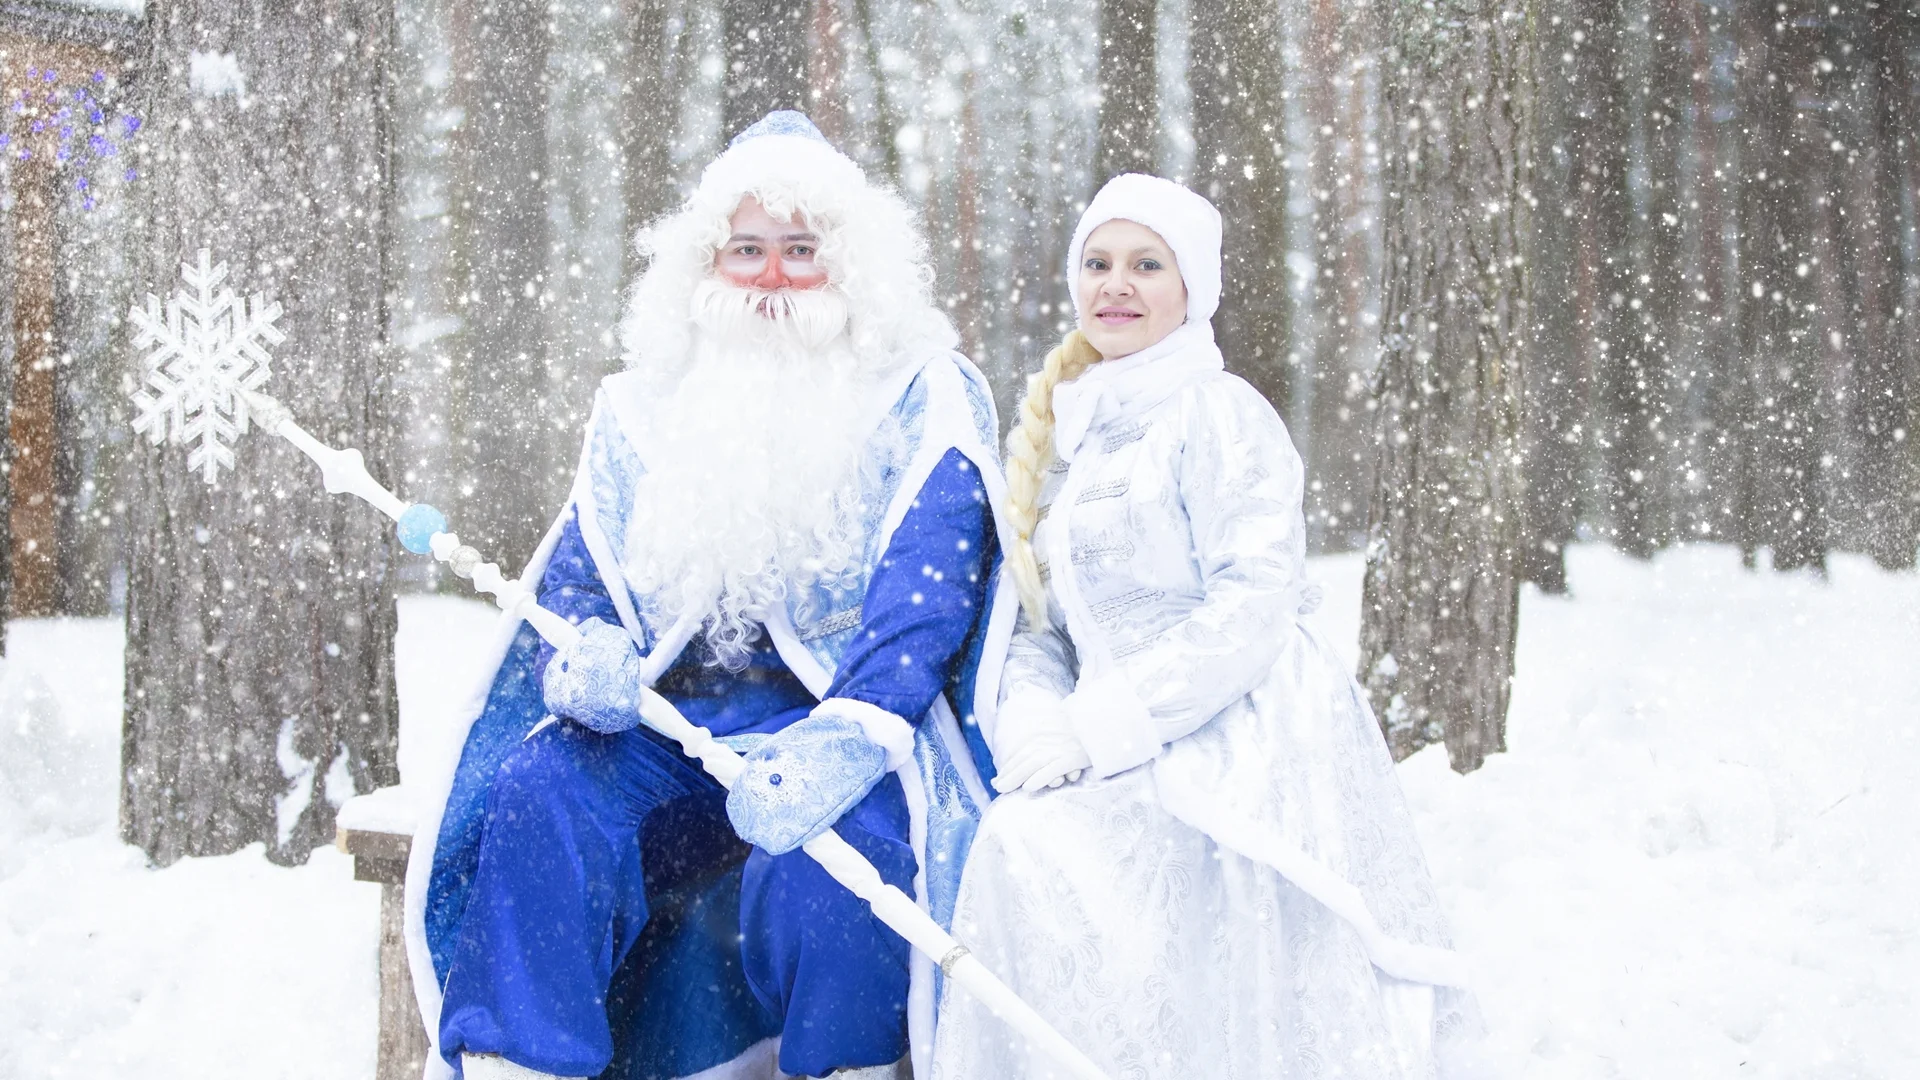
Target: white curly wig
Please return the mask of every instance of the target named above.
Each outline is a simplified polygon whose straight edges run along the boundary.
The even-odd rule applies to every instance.
[[[932,272],[927,260],[927,245],[906,202],[890,189],[870,182],[856,163],[833,148],[797,113],[776,113],[741,134],[705,171],[686,204],[641,231],[636,242],[648,266],[634,286],[620,330],[626,366],[671,385],[683,374],[691,353],[693,329],[689,316],[696,288],[712,271],[715,256],[730,234],[730,219],[745,197],[755,198],[778,220],[802,216],[821,239],[816,259],[828,270],[829,284],[844,295],[850,311],[848,342],[865,364],[951,351],[959,341],[951,323],[931,299]]]
[[[621,331],[631,378],[659,408],[649,431],[648,470],[637,482],[627,536],[628,582],[655,595],[673,617],[703,608],[712,661],[736,670],[747,662],[765,611],[808,583],[847,580],[864,549],[863,491],[871,489],[879,457],[861,452],[871,439],[897,437],[887,421],[871,430],[871,393],[886,385],[888,373],[954,347],[955,331],[930,299],[926,249],[908,208],[894,193],[868,183],[855,164],[831,148],[799,113],[777,113],[752,128],[708,168],[688,204],[640,234],[650,265],[635,287]],[[827,271],[829,288],[792,293],[779,323],[762,317],[753,291],[727,285],[713,274],[715,256],[731,233],[730,219],[744,198],[754,197],[777,219],[800,215],[820,238],[816,258]]]

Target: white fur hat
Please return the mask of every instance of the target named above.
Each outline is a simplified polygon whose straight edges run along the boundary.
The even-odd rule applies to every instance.
[[[1115,176],[1099,190],[1080,219],[1070,244],[1067,261],[1067,281],[1074,296],[1076,312],[1081,306],[1078,291],[1079,270],[1085,244],[1093,230],[1111,220],[1134,221],[1154,231],[1171,247],[1188,294],[1187,324],[1208,323],[1220,303],[1222,284],[1222,219],[1217,209],[1204,197],[1172,181],[1151,175],[1131,173]]]

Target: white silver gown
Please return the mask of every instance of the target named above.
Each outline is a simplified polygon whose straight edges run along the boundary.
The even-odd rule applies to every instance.
[[[998,799],[985,815],[964,872],[954,934],[1117,1080],[1344,1077],[1421,1078],[1435,1075],[1435,1041],[1475,1026],[1442,914],[1385,744],[1357,687],[1336,655],[1296,619],[1318,596],[1304,581],[1302,465],[1277,414],[1245,381],[1220,371],[1192,371],[1168,388],[1103,397],[1069,467],[1055,466],[1042,491],[1043,518],[1035,539],[1051,603],[1052,627],[1018,626],[1004,676],[1002,698],[1038,687],[1064,698],[1086,671],[1116,672],[1146,706],[1151,762],[1111,776]],[[949,983],[942,996],[932,1076],[943,1080],[1061,1076],[961,989]]]

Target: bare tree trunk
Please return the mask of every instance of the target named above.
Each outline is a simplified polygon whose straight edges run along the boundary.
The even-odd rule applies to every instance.
[[[1359,356],[1371,358],[1377,329],[1362,324],[1375,284],[1373,240],[1377,235],[1367,219],[1378,209],[1368,205],[1370,181],[1365,150],[1373,123],[1371,24],[1363,14],[1328,0],[1311,0],[1304,13],[1305,31],[1293,82],[1304,103],[1309,214],[1294,224],[1313,260],[1307,302],[1295,311],[1294,337],[1300,356],[1295,391],[1293,437],[1306,462],[1309,480],[1306,517],[1310,550],[1358,547],[1364,534],[1364,466],[1368,434],[1358,419],[1366,391]]]
[[[1739,4],[1741,111],[1745,132],[1741,226],[1742,351],[1749,365],[1745,431],[1748,468],[1743,509],[1748,531],[1741,543],[1751,564],[1758,546],[1771,545],[1774,568],[1824,567],[1827,544],[1824,463],[1826,420],[1821,392],[1821,344],[1817,330],[1819,277],[1828,271],[1812,263],[1814,198],[1824,189],[1826,147],[1807,111],[1814,103],[1817,30],[1800,24],[1817,9],[1805,0],[1780,9],[1765,0],[1744,0]]]
[[[551,4],[548,15],[551,39],[545,70],[548,103],[538,121],[546,127],[546,219],[549,238],[539,296],[544,325],[546,409],[539,456],[528,463],[527,471],[538,473],[550,502],[539,509],[534,522],[542,532],[563,504],[577,465],[580,438],[601,380],[621,366],[614,330],[619,326],[627,253],[626,156],[619,146],[628,129],[619,70],[634,52],[629,20],[613,5]],[[673,114],[664,110],[654,124]]]
[[[20,617],[47,616],[57,612],[58,548],[55,471],[56,457],[56,381],[53,343],[56,263],[55,172],[49,139],[37,140],[31,157],[12,161],[15,275],[13,339],[16,343],[8,417],[6,465],[11,496],[8,503],[11,548],[10,574],[12,615]]]
[[[950,310],[965,353],[971,357],[980,356],[986,311],[992,300],[986,291],[981,254],[984,245],[981,212],[982,193],[980,189],[982,143],[977,96],[979,92],[977,73],[970,62],[960,78],[960,129],[956,149],[953,210],[953,235],[958,247],[955,278],[948,291],[953,303]]]
[[[1692,432],[1689,445],[1690,484],[1695,490],[1689,536],[1729,539],[1736,534],[1733,495],[1738,489],[1740,433],[1736,411],[1744,369],[1737,346],[1738,304],[1737,262],[1728,240],[1738,200],[1727,195],[1737,180],[1736,127],[1721,118],[1721,110],[1730,103],[1730,89],[1715,60],[1727,41],[1726,15],[1700,4],[1677,0],[1683,14],[1687,49],[1684,63],[1689,75],[1688,140],[1691,151],[1690,200],[1698,205],[1681,217],[1689,236],[1688,304],[1683,308],[1683,333],[1690,358]]]
[[[722,136],[727,140],[774,109],[807,109],[807,36],[809,0],[724,0],[726,55]]]
[[[1913,569],[1920,542],[1920,475],[1916,470],[1915,375],[1916,349],[1901,327],[1902,279],[1908,271],[1902,251],[1902,160],[1916,153],[1909,113],[1912,88],[1908,57],[1920,33],[1920,16],[1908,5],[1883,4],[1856,18],[1854,39],[1864,92],[1858,105],[1856,182],[1848,193],[1845,244],[1854,254],[1858,292],[1855,316],[1860,335],[1849,419],[1858,448],[1856,486],[1863,546],[1876,562],[1889,569]]]
[[[325,494],[312,465],[291,446],[257,432],[239,449],[237,468],[213,487],[186,469],[177,449],[139,447],[129,458],[126,494],[130,537],[121,834],[163,865],[183,855],[219,854],[262,841],[276,860],[298,861],[333,837],[333,808],[352,793],[396,782],[392,544],[385,519],[359,501]],[[181,264],[203,246],[228,263],[235,288],[269,293],[286,309],[272,389],[319,439],[360,448],[377,474],[395,446],[387,384],[386,305],[392,188],[387,69],[395,26],[384,0],[337,0],[323,10],[229,0],[155,0],[148,5],[147,160],[141,188],[147,230],[136,261],[141,279],[163,294],[174,289]],[[233,56],[246,86],[190,88],[188,56],[205,50]]]
[[[1224,298],[1214,323],[1229,368],[1249,380],[1283,416],[1292,414],[1294,372],[1287,359],[1292,317],[1286,265],[1289,181],[1285,168],[1279,6],[1266,0],[1193,0],[1190,6],[1190,53],[1188,76],[1192,94],[1196,146],[1194,188],[1216,203],[1224,219]]]
[[[1530,242],[1533,288],[1541,295],[1567,299],[1535,306],[1534,346],[1526,366],[1524,395],[1524,491],[1522,538],[1516,564],[1520,577],[1552,595],[1567,592],[1566,547],[1574,538],[1585,488],[1583,443],[1586,431],[1587,344],[1592,334],[1582,332],[1589,306],[1581,301],[1587,291],[1581,273],[1588,220],[1574,216],[1579,204],[1578,183],[1567,146],[1577,113],[1579,89],[1574,65],[1561,60],[1541,63],[1536,101],[1537,145],[1544,148],[1534,168],[1534,234]],[[1572,57],[1575,44],[1586,41],[1587,32],[1564,19],[1541,28],[1540,56],[1553,58]]]
[[[1568,142],[1580,196],[1578,212],[1595,234],[1595,247],[1587,255],[1594,275],[1597,351],[1594,423],[1599,430],[1604,485],[1614,541],[1625,552],[1645,559],[1659,545],[1656,440],[1659,420],[1654,389],[1661,377],[1653,369],[1647,321],[1648,281],[1643,280],[1644,246],[1637,242],[1635,194],[1629,172],[1632,144],[1639,117],[1635,89],[1624,76],[1635,41],[1643,31],[1630,26],[1625,0],[1576,0],[1575,23],[1587,36],[1575,49],[1575,82],[1580,105]]]
[[[517,567],[528,557],[563,500],[567,482],[549,469],[551,416],[548,263],[551,239],[548,202],[551,182],[547,135],[549,15],[545,0],[478,0],[453,5],[449,25],[456,106],[462,118],[452,137],[452,270],[462,327],[448,340],[452,445],[460,503],[448,509],[460,535],[504,566]]]
[[[1688,80],[1683,39],[1684,23],[1672,9],[1677,0],[1644,0],[1642,42],[1645,69],[1637,108],[1644,131],[1644,195],[1635,209],[1635,248],[1643,254],[1634,280],[1643,306],[1637,313],[1643,365],[1631,388],[1642,424],[1638,519],[1636,543],[1651,551],[1678,540],[1685,489],[1680,480],[1683,418],[1678,395],[1686,379],[1679,374],[1677,336],[1689,301],[1682,252],[1682,222],[1687,212],[1681,201],[1682,148],[1680,114]]]
[[[895,185],[900,183],[902,172],[897,138],[902,122],[887,85],[887,78],[881,62],[881,51],[875,33],[870,0],[852,0],[855,18],[859,26],[865,62],[875,93],[875,141],[881,151],[886,180]]]
[[[15,291],[20,260],[19,238],[12,213],[0,213],[0,431],[10,430],[15,368],[19,345],[15,330]],[[6,653],[7,624],[11,615],[13,576],[11,512],[12,503],[11,470],[11,440],[5,452],[0,452],[0,658]],[[12,185],[13,181],[11,166],[0,155],[0,184]]]
[[[1100,101],[1094,179],[1096,187],[1115,175],[1128,172],[1154,172],[1159,133],[1158,90],[1155,55],[1156,31],[1155,0],[1101,0],[1099,70]]]
[[[1532,140],[1534,9],[1490,0],[1387,0],[1380,5],[1385,113],[1387,278],[1384,284],[1382,357],[1375,385],[1377,452],[1363,607],[1361,676],[1396,758],[1444,739],[1453,768],[1466,773],[1503,748],[1517,625],[1521,488],[1520,403],[1530,318],[1527,262]]]
[[[626,269],[623,280],[632,283],[641,270],[632,236],[678,203],[671,154],[674,120],[679,111],[679,86],[668,76],[668,61],[675,44],[670,38],[666,0],[624,0],[628,45],[622,89],[622,134],[625,165],[623,198],[626,206]]]
[[[456,512],[463,504],[460,492],[464,469],[457,450],[452,381],[456,374],[455,358],[464,347],[465,291],[457,277],[452,224],[465,211],[456,145],[463,117],[457,105],[465,92],[453,62],[453,31],[464,24],[453,18],[453,8],[463,0],[402,0],[396,4],[394,95],[396,206],[393,235],[399,301],[392,313],[394,403],[399,423],[396,469],[404,483],[403,497]],[[400,587],[425,588],[440,576],[437,561],[403,559],[396,570]]]
[[[807,83],[807,113],[824,136],[837,146],[844,146],[848,135],[848,124],[845,79],[846,52],[844,45],[847,27],[836,0],[809,0]]]

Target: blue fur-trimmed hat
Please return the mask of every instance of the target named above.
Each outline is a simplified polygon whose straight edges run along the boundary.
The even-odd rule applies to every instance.
[[[728,148],[732,149],[752,139],[770,135],[785,135],[809,138],[824,144],[831,145],[813,122],[802,112],[782,109],[771,112],[737,134],[729,141]]]
[[[863,172],[855,162],[831,144],[807,116],[795,110],[774,110],[733,137],[724,151],[703,171],[700,189],[733,198],[751,192],[765,194],[781,189],[864,186],[867,182]]]

